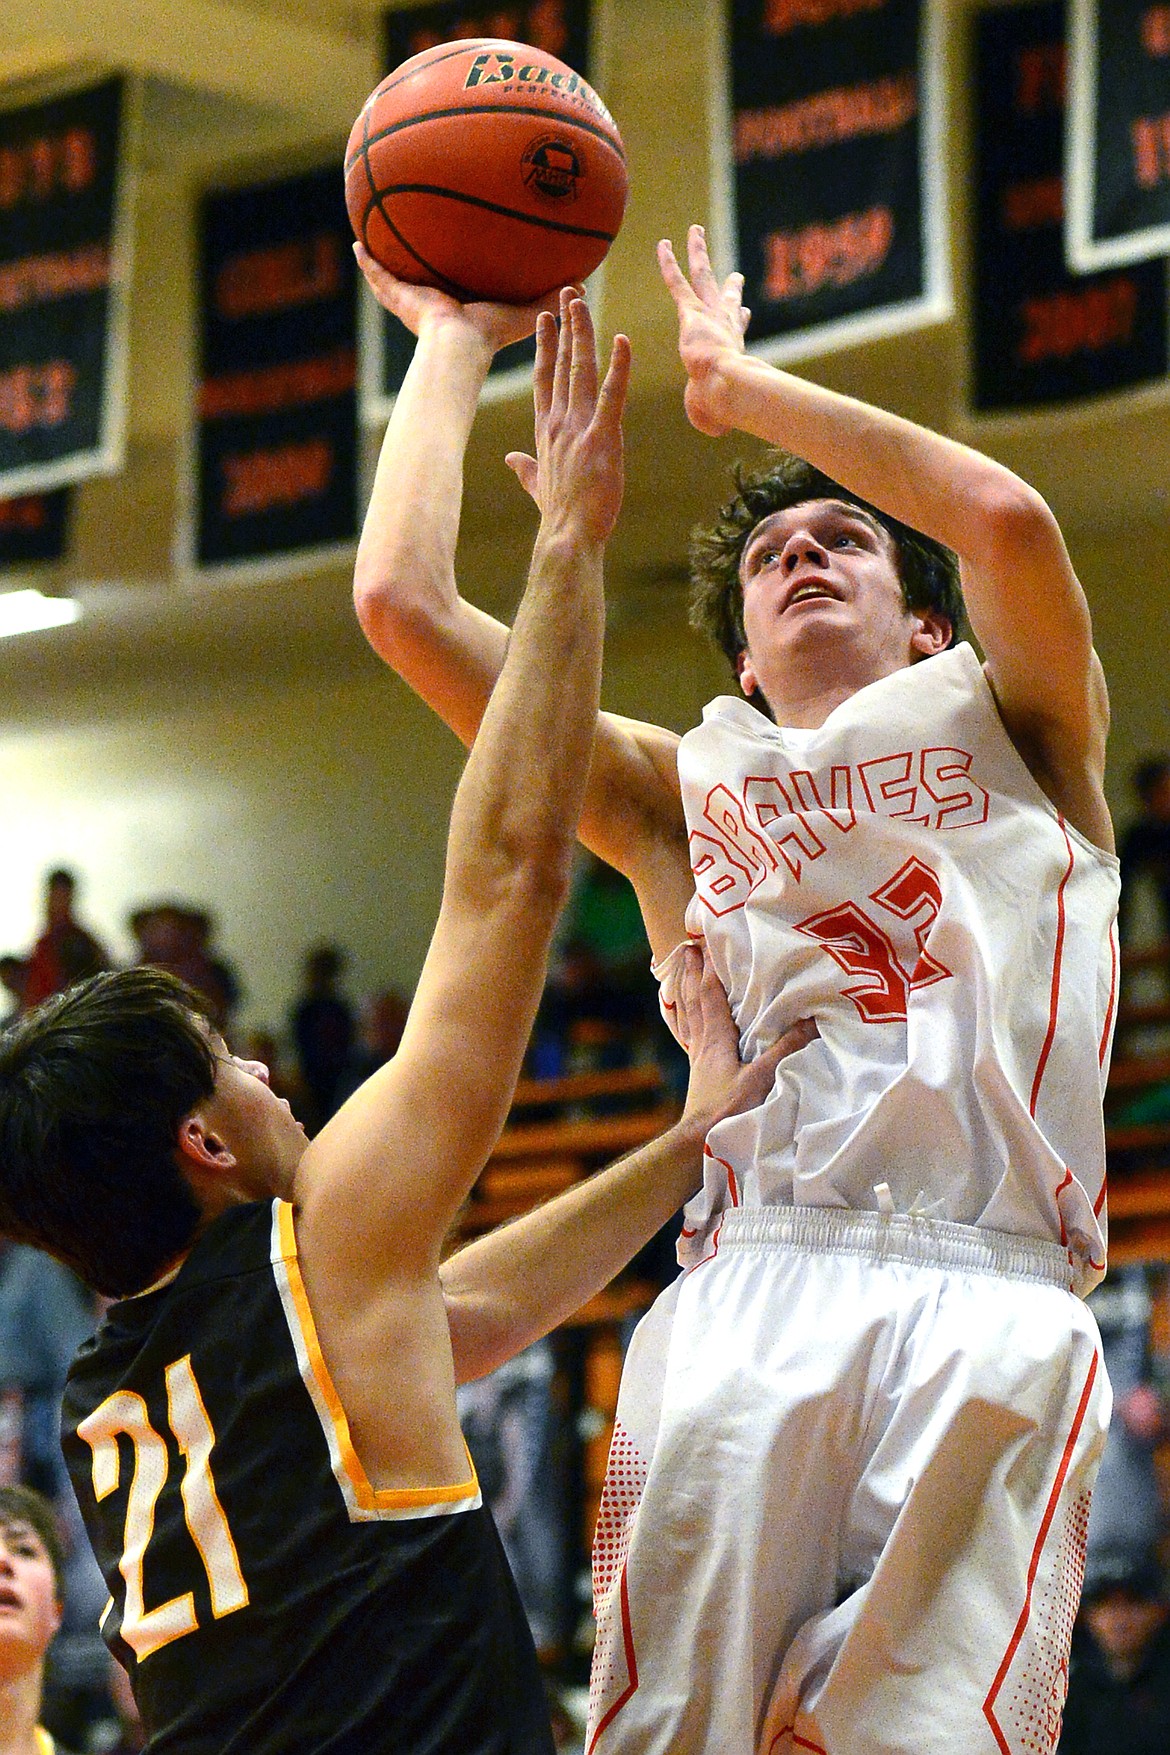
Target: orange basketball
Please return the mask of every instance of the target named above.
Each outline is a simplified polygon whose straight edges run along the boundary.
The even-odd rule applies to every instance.
[[[544,51],[503,40],[480,38],[439,44],[407,60],[379,84],[365,104],[350,134],[345,163],[347,207],[355,233],[375,259],[403,280],[439,287],[458,298],[528,303],[565,284],[580,281],[600,264],[620,225],[627,193],[627,167],[620,135],[602,100],[578,74]]]

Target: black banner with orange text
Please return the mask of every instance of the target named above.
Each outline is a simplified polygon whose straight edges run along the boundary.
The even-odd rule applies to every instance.
[[[1070,264],[1079,272],[1126,264],[1170,252],[1170,4],[1151,4],[1151,0],[1070,0],[1070,82],[1066,158],[1068,182],[1067,249]]]
[[[123,269],[127,218],[124,188],[125,81],[113,78],[89,89],[0,112],[0,496],[20,496],[120,466],[124,432]]]
[[[1075,276],[1066,267],[1063,245],[1064,188],[1063,161],[1066,84],[1065,10],[1061,0],[1043,0],[1040,4],[987,12],[975,17],[975,91],[977,200],[973,312],[973,402],[979,411],[1023,410],[1122,390],[1161,377],[1167,370],[1166,270],[1163,262],[1151,262],[1109,273]]]
[[[390,72],[407,59],[442,42],[479,37],[495,38],[531,45],[557,57],[586,78],[590,78],[590,0],[521,0],[511,5],[479,6],[466,4],[464,0],[432,0],[429,4],[384,14],[385,72]],[[363,414],[369,421],[385,418],[413,356],[414,338],[395,317],[382,312],[378,344],[379,359],[375,387],[363,397]],[[492,362],[490,377],[495,379],[531,366],[536,351],[533,341],[524,341],[501,350]]]
[[[749,338],[773,359],[913,327],[947,314],[938,155],[934,145],[937,129],[936,59],[927,40],[933,14],[928,0],[730,0],[729,85],[737,264],[745,277],[745,301],[754,312]]]
[[[71,495],[68,488],[0,501],[0,569],[53,562],[62,559],[66,553]]]
[[[342,184],[335,165],[316,172],[204,197],[200,218],[201,309],[196,560],[203,566],[249,561],[349,542],[357,531],[356,362],[356,270]]]

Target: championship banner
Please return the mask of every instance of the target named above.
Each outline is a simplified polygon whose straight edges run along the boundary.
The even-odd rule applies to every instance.
[[[306,175],[205,196],[200,209],[201,316],[198,402],[195,561],[206,568],[332,547],[355,540],[357,529],[356,358],[356,267],[340,177],[332,166]]]
[[[0,501],[0,569],[57,561],[63,558],[66,552],[71,494],[67,488]]]
[[[524,43],[556,56],[590,80],[590,0],[524,0],[519,4],[472,11],[459,0],[434,0],[429,4],[384,14],[385,73],[390,72],[403,61],[442,42],[478,37],[489,37]],[[380,424],[387,419],[413,354],[414,340],[408,329],[368,297],[363,300],[363,360],[361,414],[364,425]],[[534,339],[500,350],[489,371],[489,393],[502,394],[527,385],[535,352]]]
[[[1063,246],[1064,189],[1063,168],[1066,57],[1062,0],[1043,0],[1042,4],[986,12],[976,16],[975,92],[977,196],[973,302],[973,402],[977,411],[1019,411],[1118,391],[1162,377],[1167,369],[1166,269],[1163,262],[1152,262],[1109,273],[1075,277],[1066,269]]]
[[[728,10],[726,148],[734,160],[727,199],[734,210],[735,262],[745,278],[744,300],[752,311],[751,348],[776,361],[918,327],[949,315],[941,177],[938,21],[934,0],[732,0]]]
[[[0,497],[10,498],[119,469],[123,459],[125,424],[125,295],[129,242],[129,181],[126,168],[127,88],[117,77],[87,89],[0,112]]]
[[[1140,0],[1070,0],[1069,102],[1065,160],[1068,185],[1066,248],[1070,265],[1081,272],[1140,261],[1170,252],[1170,5]]]

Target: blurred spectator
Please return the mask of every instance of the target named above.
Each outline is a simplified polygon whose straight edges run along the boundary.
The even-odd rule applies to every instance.
[[[0,1014],[0,1029],[14,1021],[23,1008],[28,975],[28,960],[15,955],[10,954],[0,957],[0,984],[8,995],[11,1003]],[[0,999],[0,1007],[5,1002]]]
[[[338,1107],[338,1093],[354,1047],[355,1019],[351,1004],[337,989],[345,963],[343,953],[334,945],[324,944],[311,949],[305,957],[303,990],[291,1014],[290,1023],[306,1100],[301,1119],[310,1135],[316,1132]]]
[[[109,967],[109,959],[102,944],[79,923],[74,914],[77,886],[75,874],[59,867],[50,873],[46,882],[45,905],[45,929],[37,941],[29,958],[24,990],[24,1006],[30,1008],[76,981]]]
[[[185,982],[200,995],[211,1023],[226,1038],[230,1037],[233,1012],[241,996],[240,984],[232,967],[213,950],[214,920],[209,912],[170,900],[139,907],[130,917],[129,924],[138,946],[137,962],[163,968]]]
[[[3,1593],[3,1612],[0,1616],[0,1746],[12,1755],[67,1755],[40,1723],[45,1661],[61,1616],[61,1556],[52,1507],[36,1493],[21,1487],[0,1487],[0,1589]]]
[[[636,897],[628,880],[591,854],[582,854],[562,929],[561,948],[554,958],[535,1027],[529,1065],[534,1077],[554,1077],[566,1072],[627,1066],[643,1052],[656,1053],[658,1029],[657,993],[650,968],[650,951]]]
[[[1141,805],[1141,813],[1123,834],[1120,844],[1121,890],[1119,913],[1119,936],[1126,943],[1133,929],[1135,880],[1145,877],[1152,881],[1159,913],[1163,937],[1170,940],[1170,757],[1159,756],[1145,759],[1133,770],[1132,781]]]
[[[1170,1741],[1170,1611],[1159,1566],[1151,1554],[1110,1576],[1102,1574],[1085,1596],[1073,1644],[1067,1701],[1059,1744],[1060,1755],[1166,1755]]]
[[[84,1720],[95,1702],[105,1699],[107,1658],[97,1625],[108,1594],[94,1560],[66,1474],[59,1444],[60,1405],[66,1373],[77,1348],[91,1335],[97,1315],[94,1297],[62,1264],[36,1249],[10,1244],[0,1262],[0,1406],[3,1412],[5,1486],[20,1484],[35,1488],[54,1506],[65,1541],[62,1575],[63,1616],[52,1665],[54,1697]]]
[[[551,1341],[539,1341],[484,1378],[460,1385],[456,1393],[459,1416],[485,1499],[489,1503],[539,1651],[548,1660],[563,1648],[566,1551],[563,1495],[554,1453],[555,1425],[552,1391],[554,1363]]]
[[[1113,1269],[1088,1301],[1100,1328],[1104,1358],[1114,1393],[1113,1417],[1094,1492],[1089,1524],[1086,1566],[1086,1591],[1093,1591],[1099,1577],[1114,1578],[1137,1566],[1161,1536],[1164,1521],[1155,1456],[1156,1447],[1170,1435],[1170,1419],[1161,1387],[1161,1372],[1151,1350],[1151,1320],[1153,1309],[1148,1270],[1137,1263]]]
[[[387,989],[371,997],[361,1008],[357,1037],[337,1087],[336,1099],[338,1106],[398,1051],[409,1012],[409,1003],[396,990]]]

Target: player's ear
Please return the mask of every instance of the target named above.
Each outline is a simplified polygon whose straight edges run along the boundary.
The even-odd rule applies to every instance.
[[[736,663],[736,670],[740,686],[745,696],[750,698],[759,689],[759,680],[757,676],[749,653],[745,650],[740,653]]]
[[[189,1175],[215,1177],[236,1169],[236,1159],[228,1146],[208,1124],[205,1117],[194,1111],[180,1121],[176,1143],[181,1168]]]
[[[911,637],[911,649],[915,659],[935,655],[947,649],[953,637],[953,626],[950,618],[938,611],[929,608],[912,612],[915,627]]]

